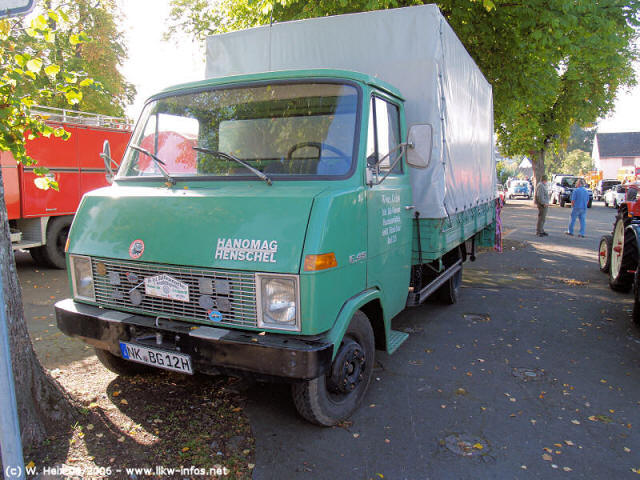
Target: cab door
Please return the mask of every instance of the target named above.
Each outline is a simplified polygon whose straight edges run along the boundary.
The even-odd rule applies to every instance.
[[[399,152],[394,153],[383,159],[390,151],[399,146],[404,137],[401,106],[391,98],[376,94],[371,96],[368,115],[368,130],[366,156],[367,166],[367,207],[368,223],[367,284],[368,288],[378,288],[381,292],[385,319],[390,319],[405,307],[410,277],[412,236],[412,192],[404,156],[393,166]],[[379,175],[373,175],[371,166],[379,161]]]

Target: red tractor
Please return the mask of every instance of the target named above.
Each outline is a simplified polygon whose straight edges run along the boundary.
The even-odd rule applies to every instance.
[[[625,201],[620,204],[618,210],[611,235],[604,235],[600,241],[598,255],[600,271],[609,273],[609,285],[614,291],[628,292],[633,289],[634,298],[633,319],[636,324],[640,325],[640,273],[638,268],[640,241],[640,182],[625,185]]]

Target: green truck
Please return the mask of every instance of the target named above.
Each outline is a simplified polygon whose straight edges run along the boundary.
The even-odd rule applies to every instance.
[[[458,299],[464,260],[474,257],[476,246],[494,244],[496,231],[496,195],[491,88],[434,5],[278,24],[209,38],[206,80],[165,89],[147,101],[111,186],[85,194],[70,231],[67,255],[73,297],[56,303],[57,324],[63,332],[92,344],[104,366],[119,374],[141,373],[157,367],[188,374],[251,374],[263,380],[290,381],[295,404],[302,417],[321,425],[333,425],[351,415],[361,402],[371,380],[376,348],[392,354],[409,335],[391,328],[393,320],[405,307],[419,305],[433,293],[450,304]],[[110,165],[109,147],[102,155]]]

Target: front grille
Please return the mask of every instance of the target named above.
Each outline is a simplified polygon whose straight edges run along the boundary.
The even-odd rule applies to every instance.
[[[250,272],[228,271],[135,262],[100,258],[92,258],[92,264],[96,301],[100,306],[126,310],[142,314],[209,324],[251,327],[257,327],[255,275]],[[188,285],[188,301],[146,295],[144,279],[165,274],[182,283]]]

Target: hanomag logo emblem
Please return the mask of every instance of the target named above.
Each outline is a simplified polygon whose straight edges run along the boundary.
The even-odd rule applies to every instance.
[[[140,239],[135,239],[130,245],[129,250],[129,254],[132,259],[137,259],[141,257],[144,251],[145,247],[144,242]]]

